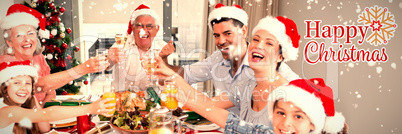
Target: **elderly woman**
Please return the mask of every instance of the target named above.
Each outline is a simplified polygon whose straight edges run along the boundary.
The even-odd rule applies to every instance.
[[[82,64],[68,70],[52,74],[50,74],[50,68],[48,65],[42,52],[43,50],[39,40],[38,35],[43,38],[48,38],[49,33],[45,28],[45,19],[43,15],[35,10],[20,4],[15,4],[9,7],[6,17],[2,20],[0,25],[3,32],[3,35],[5,42],[0,44],[0,61],[3,62],[20,61],[29,60],[33,66],[37,69],[39,76],[38,82],[35,86],[36,87],[35,95],[42,106],[47,102],[55,98],[56,94],[55,89],[59,88],[71,81],[80,77],[88,73],[92,73],[105,70],[108,65],[105,57],[91,58]],[[38,24],[40,28],[37,32]]]

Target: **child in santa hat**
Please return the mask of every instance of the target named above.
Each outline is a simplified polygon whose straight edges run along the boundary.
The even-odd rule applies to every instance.
[[[287,85],[279,87],[272,92],[269,96],[268,104],[270,117],[269,118],[273,123],[273,128],[260,125],[255,125],[247,123],[241,120],[235,115],[229,114],[226,122],[225,131],[229,133],[265,133],[269,132],[272,133],[272,128],[274,133],[279,134],[291,134],[298,133],[305,134],[312,133],[310,134],[331,133],[347,133],[347,128],[345,124],[345,119],[341,113],[335,112],[333,97],[333,92],[331,88],[325,85],[323,79],[319,78],[315,78],[313,79],[300,79],[292,81]]]
[[[0,133],[42,133],[45,131],[40,127],[46,127],[35,122],[42,122],[55,121],[59,120],[87,114],[89,113],[98,114],[102,114],[106,116],[112,116],[106,113],[113,111],[115,109],[107,109],[105,108],[114,106],[116,104],[106,104],[106,102],[110,101],[114,98],[99,100],[89,105],[72,107],[54,106],[44,109],[41,108],[35,98],[32,90],[38,78],[38,74],[35,67],[32,66],[29,60],[24,61],[4,62],[0,63],[0,117],[3,121],[0,121]],[[30,129],[25,127],[31,127]],[[49,127],[48,122],[47,127]]]

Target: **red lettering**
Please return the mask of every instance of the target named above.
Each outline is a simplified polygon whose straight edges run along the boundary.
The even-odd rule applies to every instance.
[[[339,43],[338,41],[338,37],[340,40],[341,37],[342,39],[344,35],[344,31],[343,26],[339,26],[335,25],[334,27],[333,25],[334,31],[333,40],[332,44],[336,44]],[[340,30],[341,34],[338,36],[338,30]]]
[[[351,44],[351,43],[350,39],[354,39],[355,38],[357,34],[357,30],[356,26],[346,26],[347,30],[346,33],[347,31],[346,37],[347,35],[346,42],[343,43],[347,44]],[[353,35],[349,34],[352,33],[353,33]],[[353,32],[351,32],[352,29]]]
[[[314,26],[316,27],[311,27],[311,24],[309,24],[313,21],[309,20],[305,20],[306,26],[306,34],[305,38],[307,39],[308,38],[320,38],[320,34],[318,33],[320,33],[319,29],[321,21],[322,20],[318,20],[314,21],[316,25]],[[315,32],[315,37],[311,37],[311,32],[315,31],[313,32]]]
[[[320,58],[321,56],[315,60],[314,61],[310,60],[310,59],[309,55],[308,57],[309,47],[312,54],[313,52],[313,54],[318,52],[318,44],[317,42],[313,40],[314,41],[310,41],[305,45],[304,52],[304,59],[310,64],[316,64]]]
[[[364,41],[367,31],[369,26],[358,26],[359,28],[360,33],[362,37],[362,39],[357,42],[360,44],[362,44]],[[363,31],[363,27],[367,28]]]

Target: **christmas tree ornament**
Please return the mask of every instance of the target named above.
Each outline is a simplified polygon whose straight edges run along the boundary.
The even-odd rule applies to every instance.
[[[51,34],[49,35],[49,39],[53,39],[54,36]]]
[[[67,84],[71,85],[75,82],[73,81],[71,81]]]
[[[50,3],[49,6],[49,8],[53,9],[54,7],[54,3]]]
[[[49,52],[46,56],[47,59],[49,60],[53,59],[53,55],[50,53]]]
[[[80,50],[78,46],[76,46],[76,52],[78,52]]]
[[[40,40],[43,42],[41,43],[46,43],[46,40],[44,39]]]
[[[62,44],[62,49],[64,49],[68,48],[68,45],[65,43]]]
[[[62,93],[62,95],[68,95],[68,92],[64,90]]]
[[[65,12],[65,8],[63,7],[62,7],[59,9],[60,13],[64,13]]]
[[[56,34],[57,36],[57,31],[58,33],[57,29],[52,29],[50,33],[55,36]]]
[[[65,38],[65,34],[63,33],[61,33],[60,36],[61,38]]]
[[[32,8],[36,8],[37,6],[38,5],[34,2],[32,2],[31,5]]]
[[[70,60],[72,59],[71,55],[67,55],[67,59]]]
[[[66,30],[68,34],[69,34],[73,31],[69,28],[66,29],[68,30]]]
[[[61,32],[65,32],[65,30],[66,30],[64,26],[59,26]]]
[[[87,79],[86,81],[85,79],[84,84],[87,85],[88,83]]]

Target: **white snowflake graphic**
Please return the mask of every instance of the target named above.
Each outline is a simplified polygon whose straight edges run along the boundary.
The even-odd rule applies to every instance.
[[[364,25],[371,27],[372,31],[372,34],[367,37],[366,40],[368,42],[372,45],[376,45],[375,46],[383,44],[386,45],[390,39],[394,36],[395,28],[396,30],[397,25],[395,22],[394,15],[389,12],[388,8],[378,7],[377,5],[373,6],[375,7],[365,8],[365,11],[361,13],[358,17],[358,23],[364,23]]]

